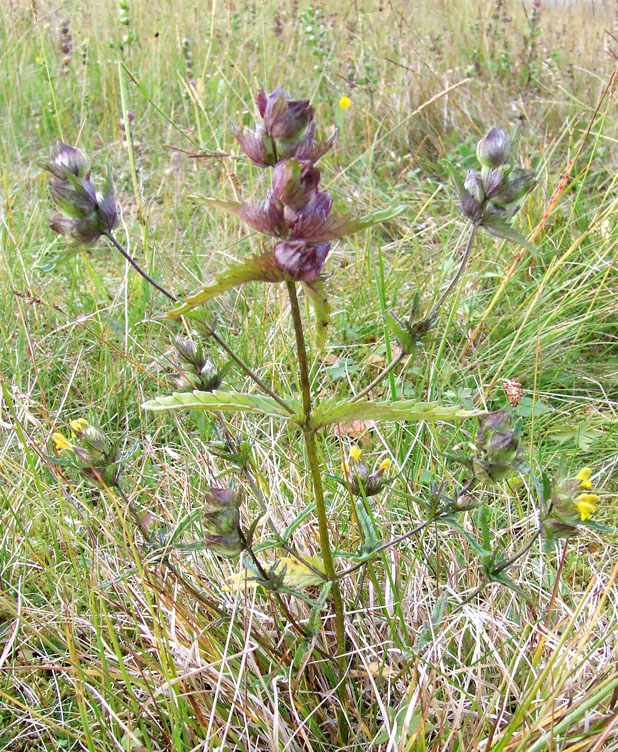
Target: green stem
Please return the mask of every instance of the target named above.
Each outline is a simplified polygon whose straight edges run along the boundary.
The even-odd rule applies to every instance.
[[[302,428],[313,484],[321,549],[326,575],[333,584],[331,592],[335,612],[338,664],[341,672],[345,671],[345,636],[344,607],[340,589],[335,570],[330,538],[325,500],[314,432],[309,426],[311,415],[311,391],[308,365],[303,328],[298,301],[295,282],[286,281],[290,302],[296,340],[302,394],[303,414],[303,423]]]
[[[141,276],[154,287],[161,292],[173,302],[178,302],[178,298],[148,275],[146,271],[140,267],[136,261],[132,257],[115,238],[111,231],[105,231],[105,235],[116,248]]]

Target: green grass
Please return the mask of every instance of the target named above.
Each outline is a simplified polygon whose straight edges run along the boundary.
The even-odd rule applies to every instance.
[[[154,3],[132,0],[129,16],[138,41],[119,49],[124,28],[115,2],[69,2],[64,6],[34,2],[2,4],[0,290],[0,380],[0,750],[349,750],[462,751],[602,750],[616,747],[616,534],[589,531],[545,555],[537,542],[509,573],[529,598],[493,583],[463,608],[456,608],[484,579],[472,541],[482,539],[482,521],[477,510],[459,514],[459,527],[431,525],[344,580],[348,640],[347,681],[339,695],[332,664],[295,634],[272,596],[253,591],[221,592],[227,578],[242,567],[203,550],[171,552],[177,578],[143,542],[121,497],[89,488],[72,472],[51,462],[50,434],[83,415],[140,452],[127,466],[123,488],[166,535],[190,519],[181,541],[200,540],[202,496],[209,486],[234,484],[243,491],[245,529],[260,511],[246,479],[213,452],[221,427],[204,413],[145,413],[140,405],[167,390],[173,359],[170,337],[181,329],[162,320],[169,302],[146,285],[106,242],[65,262],[56,257],[64,242],[48,230],[47,175],[35,164],[58,137],[89,151],[98,181],[109,162],[123,216],[117,235],[151,274],[180,296],[264,242],[238,223],[187,200],[192,193],[229,199],[262,195],[264,176],[243,159],[189,157],[197,152],[239,154],[226,123],[250,124],[254,115],[252,96],[261,83],[313,98],[322,135],[337,121],[341,133],[336,148],[323,161],[324,179],[339,209],[367,211],[406,203],[406,213],[379,228],[340,240],[327,260],[333,319],[324,353],[309,345],[315,395],[349,396],[371,382],[396,348],[383,322],[384,312],[406,313],[418,291],[427,311],[457,270],[464,227],[449,174],[475,167],[475,142],[493,125],[510,128],[521,115],[525,122],[518,156],[541,178],[515,225],[528,235],[536,228],[574,155],[569,182],[535,241],[536,254],[524,253],[500,295],[495,298],[520,248],[480,233],[464,278],[423,346],[372,394],[504,407],[503,378],[519,378],[525,390],[520,419],[529,464],[552,477],[561,458],[572,472],[590,466],[603,499],[598,521],[616,525],[614,468],[618,457],[616,147],[615,102],[606,97],[586,134],[613,70],[606,29],[615,29],[615,8],[610,2],[542,5],[537,27],[528,2],[384,2]],[[457,424],[380,424],[368,430],[367,457],[391,457],[393,484],[373,501],[371,516],[379,540],[402,535],[427,519],[433,481],[451,492],[466,474],[445,455],[473,440],[475,421]],[[221,296],[212,306],[219,334],[281,395],[299,392],[292,323],[284,287],[253,284]],[[278,421],[231,417],[230,429],[251,448],[251,469],[277,527],[284,530],[314,498],[299,435]],[[524,546],[536,530],[537,494],[527,480],[473,493],[484,505],[493,542],[509,555]],[[335,549],[343,555],[363,544],[352,502],[338,480],[352,441],[345,428],[318,434]],[[296,527],[290,543],[304,556],[320,555],[315,518],[310,514]],[[63,75],[58,26],[69,17],[74,49]],[[334,623],[327,606],[315,646],[334,651]],[[299,622],[307,621],[311,609],[298,597],[284,596]],[[225,389],[254,390],[241,371],[231,369]],[[119,122],[128,109],[134,112],[131,153]],[[194,65],[188,76],[182,39],[189,39]],[[448,597],[442,620],[432,619],[441,595]],[[271,547],[259,554],[266,563],[285,553]],[[267,542],[270,529],[261,522],[254,542]],[[301,297],[302,314],[312,327],[312,310]],[[350,110],[337,109],[343,94],[352,100]]]

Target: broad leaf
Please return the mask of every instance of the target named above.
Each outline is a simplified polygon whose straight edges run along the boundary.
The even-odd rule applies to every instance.
[[[334,214],[330,215],[320,227],[311,235],[303,235],[303,240],[312,243],[319,243],[328,241],[369,228],[373,226],[389,220],[401,214],[407,207],[403,205],[397,206],[372,212],[360,217],[355,217],[349,214],[338,215]]]
[[[304,289],[313,307],[316,321],[316,345],[320,351],[324,346],[327,330],[330,320],[331,309],[325,289],[325,281],[324,277],[320,276],[311,283],[302,283]]]
[[[509,240],[520,245],[534,255],[537,255],[537,248],[531,243],[520,233],[511,226],[508,222],[498,218],[493,217],[481,221],[480,226],[493,235],[499,238]]]
[[[281,208],[272,215],[266,202],[262,202],[256,205],[246,202],[226,201],[192,194],[189,199],[238,218],[259,232],[269,234],[278,237],[281,223],[283,216]]]
[[[294,417],[273,399],[267,396],[235,392],[224,392],[220,391],[206,392],[196,391],[157,397],[145,403],[143,408],[153,411],[159,411],[183,409],[190,409],[208,411],[241,412],[257,413],[267,416],[288,419]],[[300,410],[300,406],[291,400],[291,407]]]
[[[231,288],[237,287],[249,282],[257,281],[277,283],[284,280],[284,274],[276,266],[271,252],[260,255],[253,255],[215,275],[214,280],[202,287],[198,292],[184,300],[179,307],[165,315],[170,318],[175,318],[182,315]]]
[[[327,425],[338,423],[349,423],[359,420],[385,421],[394,420],[424,420],[428,421],[462,419],[482,415],[483,411],[461,409],[459,406],[441,406],[436,402],[428,403],[416,402],[412,400],[402,400],[393,402],[386,401],[372,402],[345,402],[337,404],[332,401],[325,403],[314,410],[311,421],[311,427],[317,429]]]

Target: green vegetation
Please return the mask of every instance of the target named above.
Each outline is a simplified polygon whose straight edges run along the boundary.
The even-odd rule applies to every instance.
[[[614,42],[618,21],[613,3],[486,1],[246,2],[174,3],[68,1],[63,7],[35,1],[2,4],[0,97],[2,204],[0,403],[0,750],[175,750],[420,750],[518,752],[614,749],[618,615],[614,468],[618,459],[617,190]],[[253,129],[259,86],[311,99],[320,139],[339,138],[318,164],[337,213],[363,216],[367,228],[333,242],[324,270],[330,279],[264,285],[279,269],[236,277],[246,260],[272,248],[272,242],[220,211],[228,201],[259,201],[270,186],[270,174],[247,160],[227,125]],[[89,249],[76,249],[50,230],[49,175],[39,166],[58,139],[87,151],[98,190],[112,173],[120,220],[105,214],[116,240],[161,287],[155,289],[103,236]],[[476,144],[494,126],[510,131],[521,125],[517,156],[526,190],[538,176],[506,239],[486,233],[473,207],[462,217],[456,187],[477,164]],[[201,321],[165,316],[197,292],[208,303]],[[299,331],[303,329],[308,361],[304,370]],[[237,363],[246,363],[269,394]],[[206,394],[181,391],[196,382]]]

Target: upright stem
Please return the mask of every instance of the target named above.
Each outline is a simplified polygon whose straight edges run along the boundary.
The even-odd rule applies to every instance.
[[[291,308],[296,340],[302,394],[303,414],[303,423],[302,428],[313,484],[321,549],[326,575],[333,584],[331,592],[335,611],[335,616],[338,660],[340,671],[345,670],[345,637],[344,608],[341,593],[334,566],[322,480],[314,433],[309,424],[311,413],[311,394],[308,364],[303,329],[295,282],[286,282]]]

